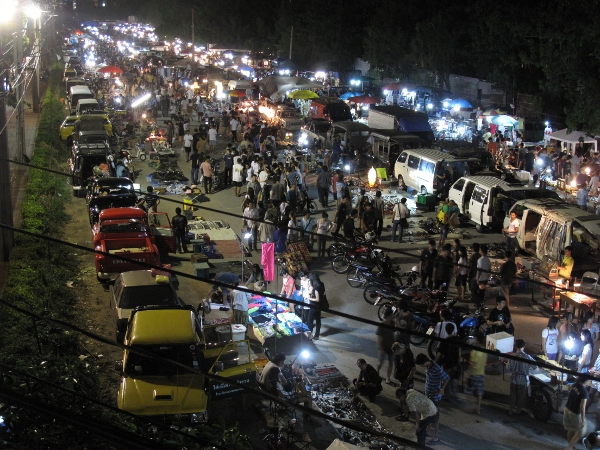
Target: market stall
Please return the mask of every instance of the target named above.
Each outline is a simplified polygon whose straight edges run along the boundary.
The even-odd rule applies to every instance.
[[[381,433],[389,433],[377,419],[354,389],[350,388],[350,383],[335,366],[330,364],[318,365],[311,361],[297,365],[294,369],[310,387],[313,401],[313,407],[328,416],[343,420],[355,422]],[[355,431],[335,423],[330,422],[343,441],[356,444],[360,447],[377,448],[384,448],[392,450],[403,448],[396,443],[370,434]]]
[[[308,271],[309,267],[308,264],[312,262],[312,257],[305,241],[301,241],[294,243],[288,243],[286,252],[283,257],[285,261],[286,270],[293,276],[295,276],[299,273]]]
[[[251,326],[251,331],[249,330],[260,343],[270,348],[281,345],[273,341],[280,340],[299,340],[302,334],[309,331],[308,327],[302,322],[301,318],[296,315],[286,302],[268,297],[264,296],[253,295],[250,300],[249,305],[249,326]],[[293,300],[302,301],[299,293]]]
[[[561,142],[564,150],[571,154],[572,154],[576,146],[581,143],[588,144],[594,144],[594,151],[598,153],[598,147],[597,140],[593,137],[587,136],[584,132],[580,131],[573,131],[571,132],[566,128],[552,133],[548,136],[550,140],[555,140]]]

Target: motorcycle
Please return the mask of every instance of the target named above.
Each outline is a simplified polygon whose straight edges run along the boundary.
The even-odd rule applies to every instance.
[[[474,336],[480,334],[484,336],[489,332],[489,325],[481,310],[477,310],[473,314],[463,313],[453,310],[455,314],[454,320],[458,328],[458,335],[460,338],[460,342],[472,345],[473,343]],[[438,341],[431,340],[428,345],[428,354],[433,359],[437,353],[440,342]]]
[[[451,300],[447,300],[441,303],[437,304],[434,311],[423,313],[415,313],[415,324],[413,331],[421,334],[418,336],[415,334],[411,334],[409,341],[415,345],[420,345],[426,340],[426,336],[432,335],[435,329],[435,326],[441,321],[439,312],[443,309],[448,309],[453,310],[453,306],[457,302],[456,298]],[[437,346],[432,345],[432,342],[438,343],[438,341],[429,341],[428,350],[437,352]],[[435,357],[435,352],[433,357]]]
[[[382,321],[387,307],[390,308],[394,311],[401,309],[411,312],[414,314],[432,314],[438,312],[452,302],[452,304],[456,303],[456,300],[447,300],[445,293],[445,291],[430,291],[427,295],[420,298],[414,299],[403,297],[397,297],[390,300],[389,298],[383,297],[378,301],[378,315]]]
[[[297,214],[301,214],[306,208],[310,213],[315,214],[317,211],[317,205],[315,201],[309,197],[307,189],[303,188],[297,192],[298,197],[296,211]]]
[[[372,278],[363,291],[363,297],[366,302],[372,305],[376,305],[380,303],[382,299],[384,300],[405,298],[405,291],[409,293],[411,297],[416,297],[416,293],[422,289],[418,286],[413,286],[418,276],[418,271],[415,265],[410,272],[407,272],[401,275],[407,277],[406,282],[396,288],[392,288],[386,283],[380,283],[377,278]]]
[[[331,263],[334,271],[339,274],[345,274],[349,269],[351,261],[352,262],[370,263],[376,265],[377,263],[382,261],[385,256],[382,250],[374,248],[371,243],[374,239],[374,233],[367,233],[365,236],[366,242],[352,250],[347,251],[342,254],[335,256]]]
[[[212,170],[213,170],[213,187],[215,190],[219,188],[221,184],[220,165],[214,158],[211,158],[209,162],[210,162]]]
[[[376,260],[376,266],[366,265],[354,262],[351,263],[348,271],[347,272],[347,281],[350,286],[356,288],[361,287],[369,283],[376,283],[392,287],[396,285],[396,279],[401,286],[402,282],[399,273],[393,270],[389,261],[389,257],[386,255],[383,261]],[[374,267],[378,267],[378,272],[373,272]]]

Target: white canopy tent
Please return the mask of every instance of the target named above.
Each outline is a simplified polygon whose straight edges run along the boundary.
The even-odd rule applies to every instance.
[[[598,144],[597,140],[593,137],[587,136],[584,132],[580,131],[574,131],[569,134],[568,129],[563,129],[552,133],[547,137],[551,140],[556,140],[564,143],[563,146],[572,154],[573,149],[581,142],[581,138],[583,138],[583,143],[594,144],[594,151],[597,152],[598,150]]]

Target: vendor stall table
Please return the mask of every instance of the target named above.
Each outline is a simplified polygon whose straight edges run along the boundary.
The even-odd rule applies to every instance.
[[[568,307],[572,307],[574,318],[578,319],[583,323],[585,314],[589,311],[593,312],[595,317],[596,307],[596,300],[582,293],[566,291],[560,291],[559,295],[560,297],[560,309],[568,309]]]
[[[334,365],[316,365],[313,361],[298,365],[294,370],[299,370],[303,379],[310,387],[314,408],[331,417],[354,422],[382,433],[390,433],[381,424],[354,390],[350,389],[348,381]],[[346,442],[369,448],[384,448],[392,450],[397,450],[404,448],[394,442],[369,434],[355,431],[339,425],[335,423],[331,423],[342,439]]]
[[[309,331],[308,327],[302,321],[289,307],[286,302],[262,296],[254,295],[250,298],[249,307],[249,326],[251,326],[251,334],[264,346],[275,352],[281,352],[290,353],[298,350],[301,343],[302,333]]]

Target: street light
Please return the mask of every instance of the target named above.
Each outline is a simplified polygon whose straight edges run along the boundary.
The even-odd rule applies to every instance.
[[[149,99],[151,95],[150,93],[146,93],[139,98],[132,102],[131,107],[134,108],[138,106]]]
[[[17,7],[17,0],[0,0],[0,11],[2,11],[2,14],[0,14],[0,22],[8,22],[12,17]]]

